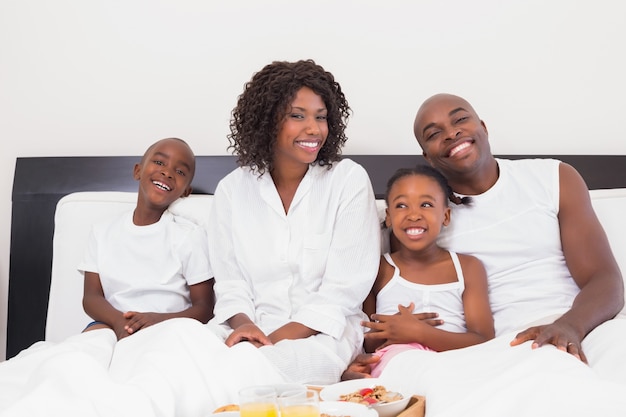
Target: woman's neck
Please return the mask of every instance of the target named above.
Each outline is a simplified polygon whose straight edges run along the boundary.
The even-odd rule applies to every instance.
[[[284,167],[275,167],[270,173],[271,176],[282,202],[285,213],[288,213],[291,203],[292,202],[298,187],[308,170],[308,165],[302,166],[301,164],[300,166],[288,168]]]

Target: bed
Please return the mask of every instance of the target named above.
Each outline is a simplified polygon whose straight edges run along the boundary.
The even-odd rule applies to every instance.
[[[37,341],[46,340],[57,342],[81,330],[77,327],[83,322],[80,316],[80,285],[72,285],[72,279],[63,272],[58,272],[59,264],[71,265],[79,254],[65,243],[67,236],[58,236],[63,232],[54,225],[79,218],[89,204],[96,202],[102,214],[134,205],[136,186],[131,174],[133,165],[141,158],[137,156],[119,156],[115,157],[48,157],[17,158],[12,199],[12,210],[8,321],[7,328],[7,358],[11,358]],[[590,188],[594,206],[606,230],[621,268],[626,271],[626,229],[621,217],[626,205],[626,156],[592,155],[535,155],[534,157],[553,157],[573,165],[582,175]],[[210,197],[220,179],[237,165],[233,156],[198,156],[193,198],[180,208],[200,222],[206,221],[210,207]],[[396,168],[425,162],[421,156],[401,155],[353,155],[348,157],[362,164],[369,173],[379,204],[384,194],[387,180]],[[86,237],[89,224],[73,228]],[[530,157],[526,155],[500,155],[512,159]],[[51,280],[52,275],[65,277],[65,281]],[[100,196],[113,205],[101,206]],[[100,215],[90,210],[91,216]],[[64,217],[54,219],[62,212]]]

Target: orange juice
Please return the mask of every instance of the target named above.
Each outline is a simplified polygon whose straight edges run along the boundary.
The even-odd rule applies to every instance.
[[[315,404],[298,404],[300,405],[295,405],[281,406],[281,417],[320,417],[319,407]]]
[[[240,404],[240,417],[278,417],[277,409],[275,403],[269,403],[253,402],[253,403]]]

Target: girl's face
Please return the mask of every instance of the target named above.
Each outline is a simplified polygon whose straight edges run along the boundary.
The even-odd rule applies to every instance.
[[[385,222],[387,227],[391,227],[394,234],[402,245],[410,249],[418,250],[434,244],[443,226],[447,225],[450,220],[450,208],[446,205],[447,197],[435,179],[422,175],[410,175],[398,179],[391,188],[388,195],[388,205]]]
[[[328,135],[327,110],[324,102],[321,97],[308,87],[302,87],[297,93],[281,124],[278,134],[274,152],[274,167],[286,164],[294,164],[307,166],[315,161],[320,150],[324,144]]]

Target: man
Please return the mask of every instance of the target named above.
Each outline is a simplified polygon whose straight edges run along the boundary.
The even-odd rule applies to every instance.
[[[426,100],[417,112],[414,125],[414,133],[427,161],[445,175],[455,193],[473,198],[471,206],[453,206],[450,226],[441,234],[440,245],[450,250],[473,255],[482,260],[487,270],[497,336],[513,331],[510,346],[516,346],[531,340],[533,349],[550,344],[588,363],[581,343],[592,330],[616,316],[624,305],[623,281],[606,236],[593,210],[586,185],[577,171],[569,165],[553,160],[526,160],[514,161],[495,159],[491,153],[486,125],[466,100],[454,95],[438,94]],[[343,374],[342,380],[368,376],[370,364],[378,360],[370,355],[360,355]],[[615,320],[620,333],[626,334],[626,321]],[[419,317],[435,325],[434,314],[424,313]],[[606,335],[616,333],[604,331],[600,339],[607,344]],[[599,354],[590,361],[593,367]]]

